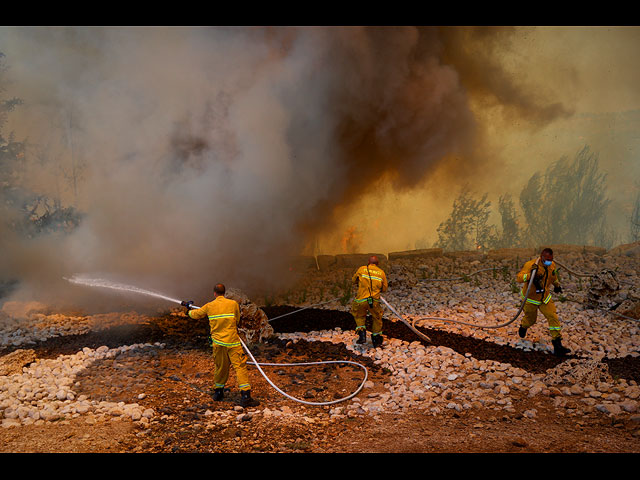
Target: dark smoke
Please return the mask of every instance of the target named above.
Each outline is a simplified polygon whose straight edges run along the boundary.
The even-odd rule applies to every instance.
[[[538,91],[526,88],[507,73],[496,52],[499,47],[503,51],[511,42],[512,37],[516,35],[517,31],[514,27],[469,27],[463,28],[443,27],[438,30],[444,45],[442,60],[454,64],[461,78],[461,83],[475,98],[488,105],[497,105],[501,107],[504,115],[535,127],[542,127],[559,118],[567,118],[573,115],[574,111],[562,102],[545,96]],[[526,29],[519,28],[518,35],[526,35]]]
[[[2,33],[8,61],[32,113],[40,107],[51,112],[74,111],[76,148],[85,166],[78,208],[87,213],[78,229],[67,237],[43,238],[27,244],[8,244],[9,274],[20,277],[26,292],[61,299],[69,296],[70,288],[61,278],[76,273],[94,273],[199,302],[208,299],[217,281],[253,293],[278,287],[287,281],[289,257],[297,255],[316,233],[331,228],[337,206],[344,207],[388,180],[398,188],[413,188],[446,157],[456,156],[469,174],[475,169],[473,149],[478,134],[469,102],[469,91],[481,89],[508,105],[524,105],[515,88],[493,68],[489,79],[478,76],[482,66],[468,61],[477,54],[461,47],[470,37],[434,28],[338,27],[328,28],[58,28],[8,29]],[[539,107],[530,101],[525,107],[535,106],[539,118],[564,114],[562,107]],[[30,139],[61,134],[54,129],[32,130]],[[490,30],[477,40],[476,50],[489,44]],[[74,287],[72,301],[81,302]]]

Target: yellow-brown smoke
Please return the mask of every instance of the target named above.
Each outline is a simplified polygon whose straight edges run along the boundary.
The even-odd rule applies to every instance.
[[[562,104],[530,97],[501,72],[500,63],[491,57],[495,40],[507,41],[511,32],[501,29],[479,29],[392,27],[308,28],[49,28],[7,29],[0,32],[12,77],[28,105],[21,118],[28,126],[28,136],[39,145],[65,137],[58,150],[45,148],[47,181],[40,181],[40,189],[60,182],[71,161],[82,166],[78,196],[67,190],[65,198],[87,213],[80,227],[69,236],[49,243],[45,238],[22,246],[4,239],[3,248],[11,257],[1,268],[32,290],[63,295],[64,283],[53,289],[53,280],[76,273],[99,273],[177,295],[206,299],[216,282],[253,291],[280,284],[287,260],[320,234],[336,229],[341,215],[363,198],[376,199],[375,192],[405,191],[424,186],[430,177],[443,179],[436,187],[446,191],[453,174],[458,185],[486,168],[487,158],[477,153],[485,132],[478,128],[472,104],[475,100],[503,105],[510,114],[541,123],[570,113]]]

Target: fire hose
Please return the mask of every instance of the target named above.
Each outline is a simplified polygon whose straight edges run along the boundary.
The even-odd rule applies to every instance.
[[[478,328],[501,328],[510,324],[517,319],[525,305],[531,285],[531,281],[530,283],[527,292],[519,309],[515,316],[509,321],[500,325],[490,326],[481,326],[456,320],[437,317],[428,317],[424,316],[416,318],[411,322],[414,323],[420,320],[438,320],[442,321],[462,324]],[[470,276],[472,276],[485,271],[492,271],[496,269],[492,268],[488,268],[473,272],[466,276],[452,278],[434,279],[424,279],[421,281],[427,281],[431,282],[436,281],[454,281],[463,280]],[[567,266],[556,261],[555,263],[560,267],[565,269],[572,275],[579,277],[592,277],[596,275],[592,273],[582,273],[571,270]],[[638,321],[639,319],[621,314],[616,312],[595,306],[591,307],[609,314],[621,317],[626,319]],[[577,300],[567,299],[568,300],[577,303],[582,303]],[[633,284],[630,282],[622,282],[628,284]],[[533,282],[533,274],[531,280]]]
[[[386,299],[381,296],[380,298],[383,303],[388,307],[390,311],[396,315],[401,321],[417,335],[424,340],[431,343],[431,339],[426,335],[418,330],[413,324],[408,322],[402,315],[398,313],[396,309],[389,304]]]
[[[526,292],[518,310],[512,318],[506,322],[496,325],[479,325],[461,321],[459,320],[430,316],[423,316],[412,320],[412,324],[419,320],[437,320],[447,322],[460,324],[482,329],[496,329],[506,327],[515,321],[519,316],[524,308],[530,292],[533,283],[535,278],[535,274],[533,270],[529,281]]]
[[[242,339],[239,340],[241,344],[252,361],[246,362],[256,366],[256,367],[268,383],[277,391],[284,396],[294,401],[309,405],[321,406],[335,404],[351,399],[361,391],[368,378],[368,369],[363,365],[356,362],[344,360],[309,362],[289,363],[267,363],[257,362],[250,350]],[[358,388],[348,396],[334,400],[325,402],[312,402],[296,398],[288,394],[275,385],[261,368],[261,366],[304,366],[324,364],[335,364],[337,363],[348,364],[358,366],[364,370],[364,378]],[[312,305],[290,313],[295,313],[306,308],[310,308],[314,305]],[[192,305],[189,307],[196,309],[201,308],[196,306]]]
[[[368,378],[368,371],[366,366],[356,362],[344,360],[292,363],[258,363],[255,358],[245,343],[240,339],[241,344],[252,361],[247,363],[255,365],[258,370],[272,387],[281,394],[290,399],[297,402],[309,405],[321,406],[335,404],[351,399],[361,391]],[[348,396],[334,400],[325,402],[312,402],[296,398],[283,391],[272,382],[261,368],[261,366],[304,366],[324,364],[336,364],[338,363],[354,365],[364,370],[364,378],[356,390]],[[80,277],[76,276],[64,279],[71,282],[71,283],[108,288],[117,290],[126,291],[157,297],[175,303],[182,304],[181,301],[158,293],[138,288],[133,286],[115,283],[106,280]],[[172,380],[180,381],[202,392],[203,391],[189,383],[182,380],[178,377],[173,377]],[[311,308],[313,305],[290,313],[295,313],[306,308]],[[191,308],[197,309],[197,306],[191,305]]]
[[[380,299],[387,307],[390,311],[396,315],[399,320],[400,320],[417,335],[424,340],[428,342],[431,342],[430,338],[421,332],[417,329],[411,324],[391,305],[381,295]],[[342,297],[338,297],[327,301],[316,304],[304,307],[294,311],[269,319],[269,322],[283,317],[289,315],[300,312],[300,311],[334,301]]]

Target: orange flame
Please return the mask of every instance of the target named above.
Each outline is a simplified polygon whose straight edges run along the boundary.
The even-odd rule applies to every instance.
[[[350,226],[345,232],[341,240],[341,244],[343,253],[356,253],[360,247],[361,241],[361,235],[354,226]]]

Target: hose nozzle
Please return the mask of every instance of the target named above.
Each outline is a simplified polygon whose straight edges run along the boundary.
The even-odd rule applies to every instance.
[[[193,307],[194,301],[181,301],[181,305],[187,308],[187,312],[188,311],[191,309],[196,307]]]

